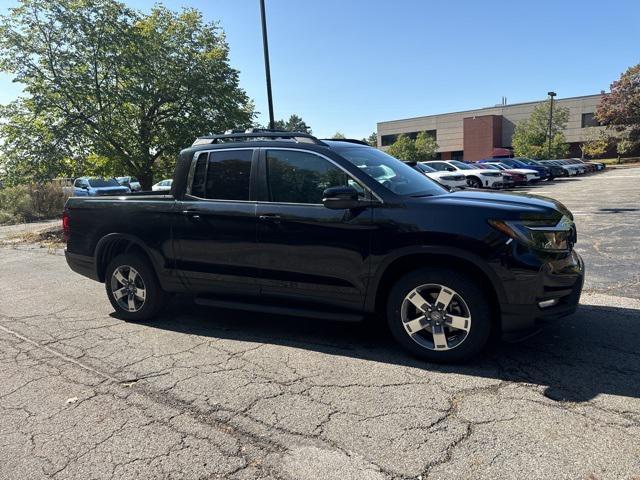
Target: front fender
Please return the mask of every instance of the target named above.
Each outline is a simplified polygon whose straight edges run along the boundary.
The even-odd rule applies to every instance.
[[[414,255],[427,255],[452,257],[471,264],[484,274],[488,278],[500,304],[506,302],[506,294],[502,282],[494,270],[490,267],[485,259],[476,254],[469,251],[454,247],[434,245],[419,245],[402,248],[386,256],[384,260],[380,263],[372,274],[369,285],[365,302],[365,309],[371,312],[375,311],[376,301],[379,294],[378,290],[385,273],[392,264],[404,258]]]

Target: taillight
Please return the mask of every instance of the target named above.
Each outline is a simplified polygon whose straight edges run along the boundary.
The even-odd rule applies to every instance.
[[[63,237],[65,241],[68,241],[70,237],[71,233],[70,220],[69,214],[67,210],[66,209],[63,213],[62,221]]]

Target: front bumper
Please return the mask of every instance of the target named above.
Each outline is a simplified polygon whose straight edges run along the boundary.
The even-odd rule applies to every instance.
[[[501,317],[502,335],[504,339],[513,341],[537,332],[545,320],[553,320],[574,313],[578,305],[584,282],[584,261],[574,250],[567,258],[544,263],[537,274],[524,276],[510,283],[507,294],[513,301],[506,302],[501,304]],[[554,301],[553,306],[541,307],[540,302]]]

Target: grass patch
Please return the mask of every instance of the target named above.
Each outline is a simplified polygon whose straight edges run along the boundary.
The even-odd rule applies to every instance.
[[[63,231],[61,226],[52,226],[40,230],[16,233],[0,241],[0,246],[12,246],[28,244],[38,245],[42,248],[55,249],[60,249],[65,247],[65,241],[63,237]]]

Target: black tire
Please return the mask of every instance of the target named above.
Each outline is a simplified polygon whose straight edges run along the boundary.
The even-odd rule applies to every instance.
[[[165,301],[165,293],[161,288],[154,270],[152,266],[147,259],[138,254],[130,253],[115,256],[107,267],[105,275],[105,286],[108,297],[115,311],[118,318],[130,321],[145,321],[154,318],[164,305]],[[139,308],[135,311],[126,310],[118,301],[114,293],[113,280],[115,271],[121,267],[126,272],[127,267],[133,268],[136,274],[135,281],[138,287],[144,286],[144,302],[134,295],[134,305]]]
[[[462,271],[438,267],[415,270],[400,278],[393,286],[389,294],[387,305],[387,322],[393,336],[403,348],[415,356],[431,362],[450,363],[468,361],[484,349],[490,339],[493,322],[492,315],[492,310],[487,300],[487,296],[476,279]],[[470,327],[466,336],[460,343],[447,350],[438,350],[430,349],[418,343],[406,330],[402,317],[402,305],[408,294],[418,287],[428,284],[435,284],[443,286],[454,291],[457,295],[452,302],[452,309],[460,297],[468,311]],[[435,340],[429,331],[421,331],[415,335],[427,338],[431,336],[435,346]],[[455,338],[456,329],[449,329],[447,334],[455,336],[447,339]]]
[[[471,177],[467,179],[467,182],[470,188],[482,188],[482,182],[476,177]]]

